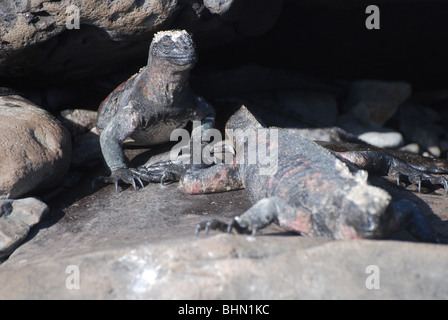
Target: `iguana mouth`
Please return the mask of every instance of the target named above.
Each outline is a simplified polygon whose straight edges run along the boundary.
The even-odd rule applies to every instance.
[[[194,54],[187,54],[185,55],[173,55],[167,56],[167,58],[178,61],[183,61],[188,62],[193,61],[197,59],[197,56]]]
[[[355,228],[358,234],[364,238],[369,239],[387,238],[392,230],[394,226],[394,215],[395,217],[393,206],[389,205],[381,216],[376,222],[375,219],[370,219],[366,222],[362,224],[357,224]]]
[[[377,231],[379,230],[371,230],[365,229],[355,228],[359,236],[364,239],[374,239],[386,237],[380,232]]]

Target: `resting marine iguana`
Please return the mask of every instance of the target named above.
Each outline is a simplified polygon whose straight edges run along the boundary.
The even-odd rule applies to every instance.
[[[189,121],[202,121],[201,132],[214,126],[215,114],[213,107],[202,98],[194,94],[189,85],[189,75],[197,60],[197,56],[195,46],[191,36],[185,30],[171,30],[156,33],[150,46],[148,64],[128,80],[115,89],[101,104],[98,111],[97,128],[101,132],[100,139],[101,148],[105,161],[111,172],[110,177],[98,177],[95,181],[99,180],[108,183],[114,183],[117,189],[119,181],[133,185],[136,189],[136,180],[143,187],[140,172],[133,168],[128,168],[122,149],[123,142],[128,138],[132,138],[137,145],[152,145],[170,141],[171,132],[175,129],[184,127]]]
[[[245,188],[254,205],[244,213],[227,223],[216,220],[205,221],[199,224],[196,231],[215,229],[229,232],[233,229],[240,233],[253,233],[273,222],[288,230],[308,236],[323,236],[338,239],[369,238],[373,239],[386,238],[399,229],[404,227],[422,241],[439,242],[433,230],[415,204],[405,199],[392,204],[390,195],[383,189],[369,185],[367,181],[367,172],[358,168],[371,169],[381,174],[392,174],[407,177],[410,182],[417,183],[426,180],[433,184],[440,184],[447,190],[447,180],[442,176],[437,176],[427,172],[426,167],[422,164],[409,165],[392,154],[386,154],[375,148],[354,151],[346,150],[329,151],[316,143],[303,137],[297,129],[278,129],[278,138],[274,140],[270,139],[270,133],[263,135],[257,135],[258,143],[266,143],[268,150],[278,149],[278,160],[277,169],[272,175],[260,174],[261,164],[247,162],[248,149],[247,136],[243,136],[244,142],[244,161],[239,163],[219,164],[204,169],[194,170],[185,165],[167,161],[140,168],[154,181],[155,176],[167,176],[168,171],[172,180],[180,180],[180,188],[185,192],[192,194],[210,193]],[[265,127],[243,106],[227,122],[226,129],[245,129],[272,130]],[[431,173],[446,173],[448,166],[447,162],[440,161]]]

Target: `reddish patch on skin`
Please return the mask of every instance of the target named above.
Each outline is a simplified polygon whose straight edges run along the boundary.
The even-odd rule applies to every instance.
[[[200,181],[191,181],[188,178],[186,182],[184,178],[183,177],[180,181],[179,185],[182,191],[189,194],[199,194],[203,193],[202,190],[202,182]]]
[[[228,191],[229,189],[226,183],[228,179],[229,170],[225,169],[219,171],[209,172],[212,174],[205,176],[197,177],[183,177],[180,181],[180,188],[185,192],[191,194],[197,194],[212,193],[224,191]]]
[[[314,190],[320,187],[321,189],[324,183],[325,185],[325,179],[324,181],[321,173],[314,173],[314,174],[307,176],[306,180],[305,181],[306,187],[312,188],[312,190]]]
[[[346,152],[342,152],[344,153],[339,153],[339,157],[340,156],[348,161],[357,165],[363,167],[367,164],[367,159],[360,153]]]
[[[346,240],[359,239],[363,239],[356,231],[352,226],[349,226],[345,224],[341,224],[339,229],[338,236],[337,238],[340,239]]]
[[[295,160],[301,164],[294,166],[293,167],[293,168],[284,173],[281,177],[272,176],[270,180],[269,181],[268,188],[271,190],[274,183],[277,185],[281,185],[282,181],[289,178],[295,174],[295,173],[300,171],[302,170],[306,170],[306,167],[310,165],[312,163],[308,161],[303,161],[299,158]]]
[[[210,193],[222,191],[226,191],[225,186],[224,188],[225,182],[228,178],[228,170],[222,170],[213,175],[213,177],[207,177],[207,179],[201,183],[203,183],[203,188],[204,192]]]
[[[122,91],[128,82],[129,81],[135,77],[136,75],[136,74],[134,75],[130,78],[119,85],[113,92],[116,93],[114,92],[118,92]]]
[[[291,221],[291,219],[283,220],[279,219],[279,222],[280,226],[288,230],[301,233],[302,234],[310,234],[312,230],[311,216],[307,213],[299,210],[296,213],[296,219]]]
[[[312,190],[321,192],[329,194],[335,192],[335,188],[333,184],[331,184],[328,180],[323,177],[321,173],[314,173],[306,178],[305,183],[305,188]]]
[[[116,93],[123,91],[127,83],[137,76],[139,74],[134,74],[132,77],[127,80],[123,82],[117,87],[103,100],[102,104],[103,104],[108,100],[112,97],[111,96],[115,94]]]

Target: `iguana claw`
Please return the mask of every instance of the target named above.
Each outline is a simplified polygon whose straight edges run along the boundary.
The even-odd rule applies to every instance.
[[[253,236],[256,234],[259,228],[258,223],[254,222],[248,226],[241,226],[235,218],[232,218],[229,223],[226,223],[216,219],[213,219],[201,222],[197,226],[195,232],[196,236],[199,236],[200,231],[204,230],[207,236],[210,230],[216,230],[230,234],[234,230],[239,234],[249,234],[249,233]]]
[[[223,232],[227,232],[230,225],[230,224],[225,223],[216,219],[211,219],[213,220],[204,221],[199,223],[196,228],[195,232],[196,236],[199,236],[200,231],[205,230],[206,234],[208,234],[210,229],[215,230],[219,230]]]
[[[140,179],[140,174],[138,170],[134,169],[124,168],[120,168],[112,171],[111,175],[108,177],[104,176],[100,176],[96,177],[92,183],[92,188],[94,188],[99,180],[104,183],[113,183],[118,194],[118,185],[120,181],[133,186],[134,190],[137,190],[137,186],[136,181],[138,182],[141,188],[144,188],[144,184],[141,178]]]

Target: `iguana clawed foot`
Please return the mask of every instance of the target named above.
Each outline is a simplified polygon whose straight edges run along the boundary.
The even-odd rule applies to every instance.
[[[413,169],[409,171],[405,170],[405,171],[392,168],[389,173],[392,177],[393,176],[396,180],[398,186],[402,177],[406,178],[410,183],[417,185],[418,193],[421,193],[421,187],[422,183],[426,182],[432,185],[442,185],[445,191],[445,196],[448,196],[448,180],[444,176],[438,175],[429,174]]]
[[[193,162],[191,158],[190,161],[186,161],[185,163],[180,160],[170,161],[172,160],[158,162],[151,164],[146,164],[137,168],[141,179],[148,182],[159,182],[163,185],[167,182],[178,182],[181,178],[184,175],[190,170],[198,170],[206,168],[211,166],[203,162],[196,164],[190,164]],[[225,145],[223,145],[212,150],[211,156],[213,156],[217,153],[224,153],[228,152],[235,155],[235,151],[233,147]],[[201,151],[207,145],[205,144],[201,146]],[[217,164],[216,158],[214,158],[214,164]]]
[[[237,220],[234,218],[228,223],[226,223],[216,219],[213,219],[201,222],[196,226],[195,235],[199,236],[200,231],[205,230],[207,236],[210,230],[215,230],[223,232],[230,233],[234,230],[240,234],[250,234],[254,236],[258,230],[258,226],[255,222],[253,225],[245,227],[241,227]]]
[[[105,183],[111,183],[115,184],[116,191],[118,194],[118,186],[119,182],[125,183],[133,186],[134,190],[137,190],[137,182],[142,189],[145,186],[143,182],[159,182],[164,185],[168,182],[174,182],[179,181],[180,175],[179,171],[174,170],[178,168],[171,167],[167,163],[167,167],[161,164],[155,164],[147,168],[143,167],[135,168],[121,168],[111,172],[111,176],[108,177],[104,176],[100,176],[96,177],[92,184],[93,188],[99,181]],[[169,168],[172,168],[174,171],[170,171]]]
[[[144,186],[141,173],[137,169],[129,168],[119,168],[119,169],[112,170],[112,174],[108,177],[104,176],[99,176],[95,178],[92,184],[94,188],[98,181],[106,183],[113,183],[115,186],[117,194],[118,192],[118,185],[120,181],[127,184],[132,185],[135,190],[137,190],[137,182],[143,188]]]
[[[205,230],[207,234],[210,229],[231,233],[233,229],[240,234],[248,234],[255,235],[257,231],[269,225],[273,222],[278,223],[278,214],[285,214],[289,215],[298,211],[282,199],[278,197],[264,198],[260,200],[243,214],[240,216],[233,218],[228,224],[215,219],[199,223],[196,228],[196,235],[198,235],[201,230]]]
[[[196,236],[199,236],[200,231],[205,230],[207,236],[210,230],[218,230],[223,232],[227,232],[228,230],[228,224],[223,222],[216,219],[211,219],[213,220],[209,220],[201,222],[197,225],[195,233],[196,233]]]
[[[164,161],[148,165],[141,166],[136,169],[139,171],[141,177],[144,181],[151,182],[159,182],[163,185],[167,182],[177,182],[181,177],[188,169],[188,166],[179,163],[175,163],[171,161]]]

